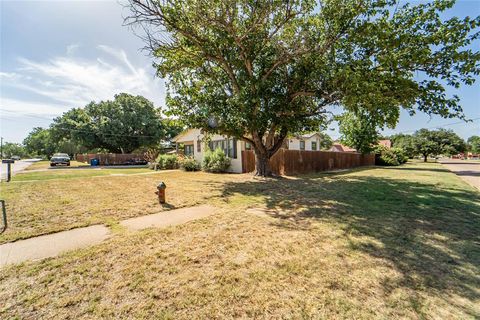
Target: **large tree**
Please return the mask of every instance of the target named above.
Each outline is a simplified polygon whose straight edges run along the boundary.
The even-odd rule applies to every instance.
[[[426,163],[429,156],[435,157],[439,155],[452,155],[464,152],[466,149],[466,142],[451,130],[440,129],[436,130],[420,129],[413,134],[416,153],[422,155]]]
[[[114,100],[110,100],[90,103],[84,108],[76,108],[70,110],[54,120],[54,124],[51,126],[53,134],[58,141],[67,140],[75,142],[88,149],[102,148],[112,152],[128,153],[140,147],[155,145],[164,137],[164,128],[159,109],[154,106],[152,102],[143,97],[123,93],[115,96]]]
[[[243,0],[130,0],[131,14],[125,22],[139,27],[154,58],[158,74],[166,79],[168,88],[167,103],[171,110],[189,125],[239,138],[252,144],[255,151],[257,175],[270,175],[269,160],[281,146],[287,134],[315,129],[325,121],[327,107],[340,105],[347,110],[354,110],[360,106],[371,113],[398,114],[401,107],[413,113],[417,110],[446,117],[463,116],[458,97],[445,95],[445,86],[459,87],[461,83],[472,84],[479,71],[479,53],[467,48],[479,35],[475,33],[480,18],[453,18],[446,20],[440,19],[440,13],[453,6],[454,1],[442,0],[414,5],[400,5],[394,0],[329,0],[325,1]]]

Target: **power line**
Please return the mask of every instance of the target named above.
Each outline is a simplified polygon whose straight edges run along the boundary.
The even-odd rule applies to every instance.
[[[103,133],[99,134],[91,130],[79,129],[64,127],[57,125],[53,128],[56,129],[66,131],[80,132],[94,134],[100,136],[115,136],[122,137],[143,138],[156,138],[159,136],[151,135],[129,135],[123,134]],[[21,123],[23,122],[13,118],[9,115],[6,117],[2,116],[1,119],[5,119],[11,121],[19,122]],[[51,121],[53,119],[48,119],[43,117],[39,117],[39,116],[36,117],[32,115],[32,117],[49,120]],[[12,111],[0,109],[2,111],[7,111],[13,113]]]

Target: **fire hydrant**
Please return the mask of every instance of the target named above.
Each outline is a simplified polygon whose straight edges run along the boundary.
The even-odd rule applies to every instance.
[[[165,203],[165,193],[166,185],[164,182],[160,182],[157,187],[157,191],[154,193],[158,195],[159,203],[161,204]]]

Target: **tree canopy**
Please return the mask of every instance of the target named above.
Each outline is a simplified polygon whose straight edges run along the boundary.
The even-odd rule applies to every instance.
[[[425,163],[427,160],[428,156],[435,157],[439,155],[453,155],[466,151],[466,146],[465,141],[451,130],[440,129],[436,130],[421,129],[416,131],[413,136],[416,153],[423,156]]]
[[[57,143],[52,137],[50,130],[39,127],[35,127],[28,135],[24,140],[23,144],[28,152],[33,155],[38,155],[42,156],[51,157],[57,150]]]
[[[470,136],[467,141],[468,145],[468,149],[473,153],[478,154],[480,153],[480,136]]]
[[[392,142],[392,146],[396,148],[399,148],[403,150],[405,155],[409,158],[413,158],[417,155],[417,151],[415,141],[415,137],[411,135],[405,134],[400,134],[402,133],[393,135],[389,138]]]
[[[339,124],[339,131],[341,135],[340,139],[343,144],[354,148],[359,152],[364,153],[368,153],[372,151],[380,138],[378,130],[384,128],[384,121],[379,114],[372,113],[365,109],[360,108],[354,111],[347,112],[340,116],[336,117]]]
[[[18,156],[22,158],[28,157],[30,155],[29,154],[23,145],[19,143],[5,142],[2,147],[2,153],[0,156],[2,158],[10,158],[13,156]]]
[[[165,137],[164,126],[161,118],[160,109],[154,107],[153,103],[141,96],[135,96],[124,93],[116,95],[114,99],[110,101],[92,102],[83,108],[74,108],[55,119],[51,127],[53,137],[58,141],[68,140],[78,144],[88,149],[102,148],[112,152],[128,153],[142,146],[148,146],[157,144]]]
[[[166,78],[168,91],[167,103],[171,113],[180,117],[187,125],[236,137],[252,144],[257,158],[257,175],[270,175],[268,160],[280,148],[287,134],[316,129],[326,120],[328,106],[341,106],[349,112],[360,108],[391,125],[397,123],[400,107],[414,114],[417,110],[446,117],[464,117],[458,96],[447,96],[445,86],[458,87],[462,84],[471,85],[480,71],[479,53],[467,48],[479,35],[477,31],[480,17],[441,19],[439,14],[455,5],[453,0],[439,0],[427,3],[398,5],[394,0],[356,0],[300,1],[262,0],[258,1],[236,0],[207,1],[203,0],[130,0],[131,15],[125,20],[127,24],[140,27],[148,49],[152,53],[159,76]]]

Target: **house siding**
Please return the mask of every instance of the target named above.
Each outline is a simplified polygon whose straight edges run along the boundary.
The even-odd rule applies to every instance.
[[[175,140],[176,143],[186,143],[194,145],[194,158],[197,162],[201,164],[203,160],[204,155],[207,150],[208,146],[203,142],[204,134],[200,133],[200,129],[190,129],[178,136]],[[242,173],[242,166],[241,151],[245,149],[245,142],[238,140],[236,142],[237,151],[236,158],[232,158],[230,167],[228,171],[234,173]],[[222,140],[226,139],[226,136],[216,134],[210,137],[210,141]],[[197,146],[198,141],[200,141],[201,146],[201,150],[199,153]]]
[[[289,138],[288,143],[288,149],[291,150],[300,150],[300,140],[305,141],[305,150],[308,151],[312,151],[312,142],[316,142],[317,144],[317,152],[319,149],[320,143],[320,139],[315,135],[312,136],[312,137],[300,139],[295,137],[296,138]]]

